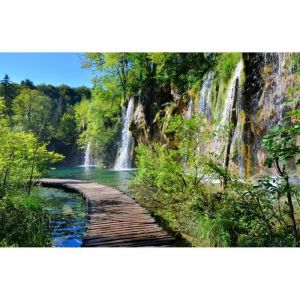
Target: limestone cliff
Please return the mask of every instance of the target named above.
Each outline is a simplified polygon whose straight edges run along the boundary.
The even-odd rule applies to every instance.
[[[231,129],[228,139],[221,142],[216,139],[206,146],[206,151],[223,151],[224,163],[228,165],[242,176],[248,177],[265,172],[263,164],[266,153],[261,146],[262,139],[269,129],[277,124],[285,122],[284,117],[285,107],[283,103],[289,89],[298,79],[293,70],[294,64],[292,55],[284,53],[243,53],[240,57],[240,61],[235,65],[228,80],[221,79],[214,68],[210,69],[199,81],[199,87],[197,92],[180,94],[175,86],[171,87],[153,87],[143,90],[139,98],[135,97],[135,112],[130,126],[133,136],[135,145],[142,143],[150,144],[154,142],[169,143],[168,137],[163,132],[163,117],[179,114],[188,119],[192,114],[198,115],[203,114],[210,122],[216,130],[222,125],[229,124]]]

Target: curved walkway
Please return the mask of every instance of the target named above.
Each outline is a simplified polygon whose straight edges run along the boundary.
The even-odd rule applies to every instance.
[[[66,179],[45,178],[38,181],[43,186],[63,188],[75,191],[81,194],[87,200],[89,208],[89,221],[87,225],[83,240],[83,247],[133,247],[156,246],[174,246],[176,240],[168,234],[160,227],[156,223],[149,213],[132,199],[121,192],[113,188],[95,183],[85,181]]]

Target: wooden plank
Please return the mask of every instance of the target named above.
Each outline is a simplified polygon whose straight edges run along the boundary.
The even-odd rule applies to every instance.
[[[87,200],[89,208],[89,221],[86,227],[86,231],[84,235],[83,244],[84,247],[129,247],[174,246],[176,240],[158,226],[149,212],[138,204],[131,198],[114,188],[90,182],[78,180],[46,178],[39,181],[41,185],[53,187],[63,188],[75,191],[79,193]]]
[[[104,230],[106,231],[100,230],[88,230],[86,233],[86,237],[95,236],[112,236],[121,235],[140,234],[157,234],[155,233],[160,234],[161,232],[162,231],[158,228],[148,229],[139,228],[137,229],[132,229],[122,230],[118,229]]]
[[[89,226],[88,225],[87,231],[90,230],[108,230],[112,228],[118,228],[118,230],[123,229],[121,230],[132,229],[136,229],[140,228],[143,229],[160,228],[159,226],[155,224],[157,226],[151,225],[153,224],[149,225],[140,224],[142,225],[131,226],[131,224],[124,226],[118,226],[106,225],[102,225],[101,223],[99,224],[93,224]]]
[[[99,243],[98,241],[92,242],[93,241],[88,242],[87,241],[85,246],[90,247],[142,247],[161,246],[163,245],[168,246],[172,246],[174,245],[173,240],[169,239],[161,239],[155,238],[157,239],[147,240],[142,240],[120,241],[122,240],[114,241],[103,241]]]

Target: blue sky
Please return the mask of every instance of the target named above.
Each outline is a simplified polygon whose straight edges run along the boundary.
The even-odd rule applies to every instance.
[[[29,79],[35,84],[40,84],[42,83],[56,85],[66,84],[72,87],[76,87],[84,85],[90,87],[92,86],[91,80],[92,78],[91,70],[81,69],[82,53],[0,53],[0,81],[7,73],[9,76],[11,81],[18,83],[22,80]]]

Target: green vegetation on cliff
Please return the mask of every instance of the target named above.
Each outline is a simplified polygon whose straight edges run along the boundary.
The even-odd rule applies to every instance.
[[[300,225],[299,215],[300,211],[296,205],[299,196],[297,190],[289,185],[287,174],[281,173],[279,178],[265,177],[258,182],[249,181],[233,175],[224,165],[221,157],[213,153],[208,154],[203,152],[203,147],[214,135],[203,118],[191,117],[188,121],[177,115],[168,121],[166,132],[172,135],[174,143],[172,149],[160,144],[156,144],[148,146],[142,145],[137,149],[137,174],[131,185],[131,191],[137,200],[151,211],[170,228],[184,237],[194,246],[229,246],[233,247],[274,246],[287,246],[298,245],[299,237],[297,231]],[[293,159],[299,151],[299,147],[295,145],[295,136],[282,131],[277,131],[265,138],[265,145],[271,156],[267,160],[267,164],[282,158],[286,160]],[[299,123],[297,122],[285,129],[294,134],[299,134]],[[271,140],[279,134],[285,141],[278,144],[280,151]],[[283,202],[288,199],[287,205]]]
[[[88,141],[92,142],[92,150],[94,154],[98,159],[98,163],[106,165],[110,165],[115,158],[117,148],[118,134],[120,130],[120,119],[122,107],[125,107],[130,97],[133,96],[144,104],[146,122],[153,132],[152,125],[157,117],[163,110],[172,97],[171,93],[172,89],[176,90],[178,94],[185,95],[193,94],[198,92],[201,79],[206,72],[217,62],[217,54],[193,53],[90,53],[86,55],[84,67],[93,69],[96,74],[94,81],[95,86],[92,95],[92,102],[86,103],[87,107],[83,107],[80,103],[77,108],[78,123],[81,128],[84,128],[80,138],[81,143],[86,145]],[[82,120],[86,120],[84,126],[82,126]],[[146,99],[150,99],[149,103]]]

